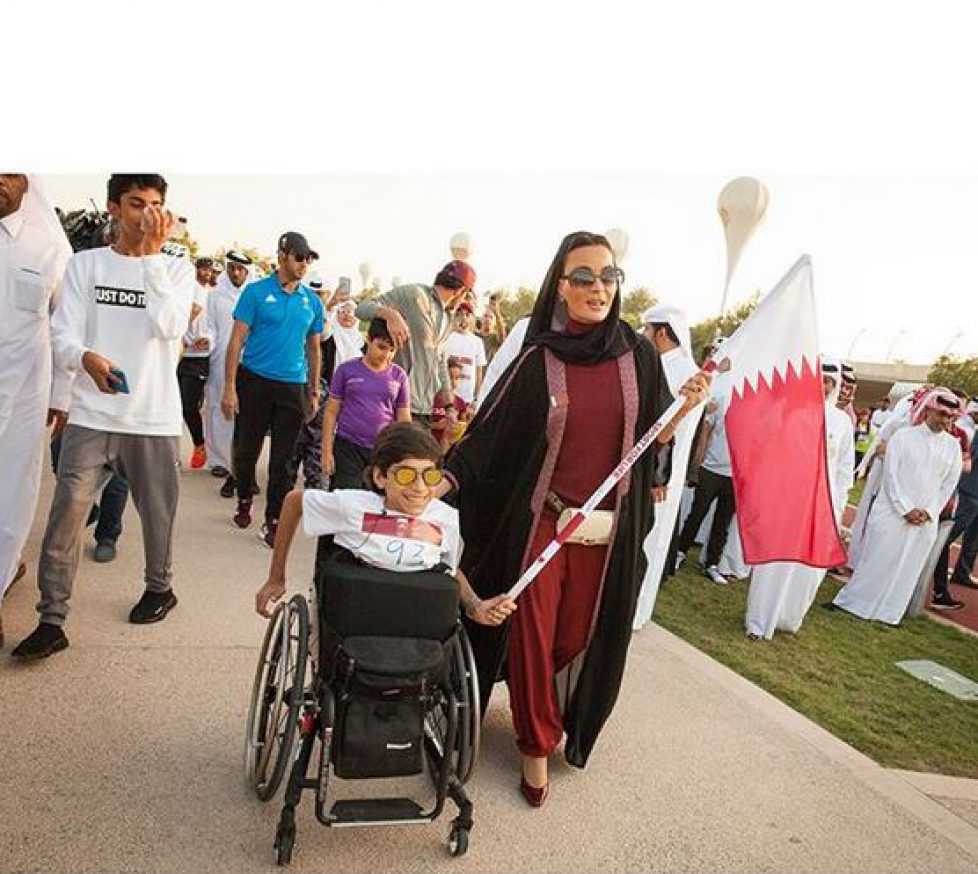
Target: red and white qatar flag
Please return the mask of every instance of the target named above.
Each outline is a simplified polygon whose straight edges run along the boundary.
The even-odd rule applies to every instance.
[[[725,419],[744,560],[751,565],[786,560],[821,568],[844,564],[846,556],[834,518],[827,470],[824,398],[817,355],[817,339],[811,259],[806,254],[794,265],[731,338],[722,345],[714,357],[732,392]]]

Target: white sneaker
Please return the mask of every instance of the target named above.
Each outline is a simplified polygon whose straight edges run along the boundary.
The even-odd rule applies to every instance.
[[[683,563],[686,557],[685,553],[681,551],[677,551],[676,559],[673,573],[677,572]]]
[[[728,581],[726,577],[721,574],[717,565],[710,565],[705,570],[705,575],[713,582],[719,585],[728,585]]]

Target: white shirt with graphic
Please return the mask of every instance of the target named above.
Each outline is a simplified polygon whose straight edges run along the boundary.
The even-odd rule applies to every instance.
[[[443,351],[446,361],[451,357],[455,357],[459,359],[462,366],[462,371],[460,379],[454,391],[468,403],[473,403],[475,395],[476,368],[486,366],[486,356],[484,344],[482,338],[471,332],[453,331],[446,342]]]
[[[329,492],[318,490],[306,490],[303,494],[303,528],[308,536],[334,535],[334,542],[348,550],[369,565],[384,569],[401,572],[429,570],[443,561],[453,574],[457,571],[462,550],[457,510],[438,500],[432,500],[419,516],[411,516],[389,510],[384,505],[384,495],[364,490],[340,490]]]

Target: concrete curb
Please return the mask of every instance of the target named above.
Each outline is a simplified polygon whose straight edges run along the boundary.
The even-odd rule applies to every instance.
[[[823,755],[849,771],[864,785],[883,796],[978,860],[978,829],[931,798],[922,787],[925,782],[905,776],[916,772],[901,772],[886,769],[754,684],[652,621],[646,628],[654,631],[659,645],[690,667],[707,676],[743,700],[750,706],[813,747]],[[953,785],[956,792],[977,790],[964,790],[953,778],[927,774],[926,778],[937,778],[942,790],[934,794],[946,794],[946,788]],[[978,781],[963,781],[977,786]]]
[[[978,779],[972,779],[948,776],[937,774],[896,769],[889,769],[891,773],[898,775],[929,796],[940,796],[954,799],[970,801],[978,801]]]

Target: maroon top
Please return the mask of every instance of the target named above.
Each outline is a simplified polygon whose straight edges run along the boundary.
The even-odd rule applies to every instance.
[[[596,365],[565,365],[567,397],[556,401],[567,404],[567,416],[562,442],[549,488],[569,506],[580,507],[621,461],[624,423],[624,407],[618,363],[613,357]],[[593,328],[570,320],[566,326],[567,333],[582,334]],[[600,506],[607,509],[613,508],[615,494],[613,489]]]

